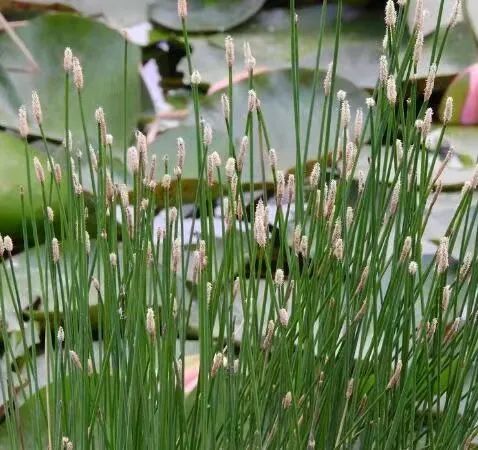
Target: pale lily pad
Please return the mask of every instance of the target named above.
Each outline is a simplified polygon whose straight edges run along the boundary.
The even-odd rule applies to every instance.
[[[434,32],[438,21],[440,2],[440,0],[423,0],[423,9],[426,11],[424,15],[423,30],[425,36]],[[443,10],[441,19],[440,26],[447,26],[450,22],[456,0],[444,0]],[[407,23],[410,31],[413,32],[415,25],[415,15],[417,0],[410,0],[410,4],[407,19]],[[463,20],[463,15],[461,11],[459,11],[457,19],[459,21]]]
[[[253,16],[261,9],[266,0],[214,0],[210,1],[202,0],[188,0],[188,8],[187,27],[189,32],[203,32],[222,31],[230,29],[239,25]],[[164,27],[178,31],[182,29],[181,22],[178,16],[177,0],[156,0],[151,9],[150,17],[152,21]]]
[[[467,67],[475,62],[478,56],[478,51],[474,41],[472,32],[468,24],[462,22],[457,24],[449,34],[447,40],[438,68],[436,83],[437,87],[442,79],[452,77],[464,70]],[[429,66],[435,34],[432,34],[425,39],[422,57],[418,67],[418,78],[423,79],[427,77],[429,70]],[[443,35],[444,28],[442,28],[439,34]]]
[[[137,0],[133,1],[127,0],[34,0],[28,0],[29,4],[47,5],[54,6],[60,4],[73,9],[86,16],[93,18],[101,18],[108,24],[117,27],[122,27],[131,26],[147,20],[149,6],[155,0]]]
[[[123,130],[123,65],[124,39],[120,34],[100,23],[71,14],[63,13],[39,16],[17,31],[20,37],[33,54],[40,68],[38,72],[22,71],[9,72],[10,88],[7,95],[0,90],[2,107],[0,111],[0,125],[12,128],[17,128],[16,114],[19,106],[17,96],[25,105],[31,105],[31,90],[37,90],[42,101],[45,131],[48,138],[62,140],[64,135],[64,73],[62,65],[64,48],[69,45],[82,62],[85,84],[83,99],[88,132],[93,142],[97,142],[97,131],[94,113],[97,107],[101,105],[104,109],[107,119],[109,132],[115,137],[117,142],[122,142]],[[140,79],[138,71],[140,60],[140,49],[131,44],[129,48],[127,97],[128,107],[126,128],[128,132],[136,127],[140,111]],[[6,69],[26,66],[23,55],[5,33],[0,38],[0,52],[3,64]],[[81,133],[82,128],[76,92],[70,86],[70,129],[75,133]],[[32,133],[39,134],[38,128],[32,125]]]
[[[473,31],[476,40],[478,43],[478,3],[474,0],[465,0],[463,7],[464,7],[464,12],[466,20],[468,21]]]
[[[382,51],[382,42],[385,29],[382,9],[373,11],[345,8],[342,23],[342,30],[337,67],[337,74],[362,88],[371,89],[375,87],[378,75],[378,62]],[[242,57],[242,46],[245,41],[249,41],[253,53],[257,61],[257,71],[277,69],[290,67],[290,18],[287,10],[278,8],[263,10],[250,21],[232,32],[236,47],[237,59],[234,73],[239,76],[244,73]],[[437,72],[437,87],[441,80],[455,75],[477,60],[477,50],[473,42],[471,30],[467,24],[459,23],[448,36],[448,41]],[[214,85],[227,80],[227,70],[224,58],[224,43],[225,33],[218,33],[207,38],[193,37],[190,41],[193,48],[193,63],[202,75],[204,80]],[[300,67],[315,69],[318,33],[321,19],[322,6],[298,7],[299,26],[299,47]],[[321,57],[319,67],[324,70],[333,59],[335,38],[336,5],[329,5],[327,9],[326,25],[323,37]],[[425,39],[422,62],[419,67],[418,75],[420,79],[426,78],[434,39],[433,35]],[[182,61],[179,66],[180,70],[187,74],[186,61]]]

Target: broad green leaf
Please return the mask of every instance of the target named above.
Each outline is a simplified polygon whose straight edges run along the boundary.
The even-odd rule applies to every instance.
[[[2,164],[0,164],[0,203],[2,207],[0,211],[0,234],[11,236],[20,248],[22,244],[22,208],[20,200],[20,188],[23,187],[27,200],[28,179],[26,166],[25,145],[24,141],[7,132],[0,132],[0,144],[2,155]],[[44,207],[41,190],[33,168],[33,158],[38,157],[42,164],[46,173],[47,161],[46,155],[29,145],[27,149],[28,161],[30,165],[34,214],[38,224],[42,223]],[[53,189],[50,204],[54,211],[58,212],[60,203],[56,194],[57,190]],[[62,189],[62,199],[67,199]],[[49,185],[45,188],[49,193]]]
[[[188,8],[187,27],[189,32],[203,32],[222,31],[230,29],[241,24],[253,16],[261,9],[266,0],[214,0],[210,1],[200,0],[188,0]],[[150,17],[152,21],[162,26],[178,31],[182,29],[181,22],[178,16],[177,0],[156,0],[151,8]]]
[[[123,66],[124,40],[120,34],[100,23],[72,14],[61,13],[39,16],[17,31],[19,35],[34,56],[40,68],[37,72],[21,71],[9,72],[11,86],[8,97],[0,90],[0,103],[4,106],[0,110],[0,125],[17,129],[16,113],[19,105],[15,100],[17,96],[24,104],[31,105],[31,90],[37,90],[42,101],[45,132],[48,138],[63,140],[65,126],[64,87],[65,76],[62,64],[64,48],[69,45],[80,60],[83,67],[85,87],[83,93],[84,109],[88,132],[92,143],[97,144],[97,129],[93,114],[100,104],[105,110],[109,132],[115,137],[117,142],[122,142],[123,130]],[[136,126],[140,110],[140,78],[138,72],[138,65],[140,61],[140,51],[135,45],[129,45],[127,98],[128,110],[126,125],[126,130],[129,134]],[[9,68],[25,67],[25,59],[5,33],[0,38],[0,51],[4,67]],[[71,83],[70,88],[70,129],[81,138],[82,130],[77,95]],[[32,134],[39,134],[38,128],[32,125]],[[80,147],[84,150],[83,142]]]

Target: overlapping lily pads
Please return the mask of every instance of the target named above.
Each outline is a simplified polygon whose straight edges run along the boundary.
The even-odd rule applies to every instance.
[[[62,140],[64,135],[64,80],[65,76],[62,65],[64,48],[69,45],[75,54],[79,57],[83,66],[85,85],[83,97],[88,132],[94,143],[97,139],[96,124],[94,118],[94,110],[100,105],[104,108],[110,131],[119,141],[123,135],[123,86],[122,67],[124,43],[123,37],[118,33],[98,22],[72,14],[62,13],[39,16],[18,30],[18,34],[32,53],[40,69],[33,72],[28,69],[24,56],[5,34],[0,35],[0,52],[3,66],[7,71],[10,88],[0,90],[0,125],[16,129],[17,125],[16,114],[20,101],[28,106],[31,101],[31,93],[33,89],[37,90],[42,101],[45,131],[48,138]],[[135,46],[129,45],[127,100],[128,106],[126,128],[128,132],[136,127],[140,109],[140,78],[138,72],[141,51]],[[76,94],[70,86],[71,97],[70,120],[70,129],[80,132],[82,128]],[[32,132],[38,134],[38,129],[32,126]]]
[[[261,9],[266,0],[214,0],[210,1],[200,0],[188,0],[188,30],[192,32],[207,32],[228,30],[241,24],[254,15]],[[170,29],[177,30],[182,30],[181,22],[178,16],[177,4],[177,0],[156,0],[151,9],[151,18],[153,22]]]

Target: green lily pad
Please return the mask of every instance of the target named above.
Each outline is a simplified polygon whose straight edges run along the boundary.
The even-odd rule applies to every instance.
[[[424,0],[423,3],[424,8],[427,12],[424,17],[423,30],[425,37],[435,31],[438,19],[440,3],[440,0]],[[441,19],[440,26],[447,26],[449,22],[456,0],[444,0],[443,11]],[[415,12],[417,0],[410,0],[410,4],[407,18],[407,22],[410,32],[413,32],[415,24]],[[460,13],[457,20],[462,20],[462,14]]]
[[[28,199],[27,192],[28,180],[27,176],[24,141],[6,132],[0,132],[0,147],[2,150],[3,161],[0,167],[0,203],[2,207],[0,210],[0,234],[5,235],[9,235],[20,245],[20,241],[23,242],[22,236],[22,210],[19,191],[22,186],[25,190],[25,198]],[[34,215],[39,224],[43,221],[44,214],[42,194],[34,174],[32,159],[37,156],[41,162],[46,173],[47,159],[45,153],[39,151],[28,145],[28,159],[31,166],[32,188],[32,196]],[[51,205],[54,211],[58,211],[60,203],[55,190],[53,190]],[[62,190],[62,197],[65,199],[67,195],[63,195],[66,191]]]
[[[188,0],[188,9],[187,26],[189,32],[205,32],[222,31],[230,29],[237,26],[246,21],[253,16],[263,7],[265,0],[214,0],[210,1],[202,0]],[[150,17],[152,21],[164,27],[178,31],[182,29],[181,22],[178,16],[177,4],[177,0],[157,0],[151,8]]]
[[[286,170],[295,166],[295,135],[291,119],[293,115],[292,86],[291,70],[278,70],[272,72],[259,74],[254,77],[254,88],[261,103],[261,108],[267,128],[271,147],[276,149],[279,168]],[[299,73],[301,136],[301,146],[304,146],[310,103],[314,73],[311,69],[301,69]],[[240,139],[245,129],[245,119],[247,115],[248,80],[244,80],[234,85],[234,125],[235,139]],[[220,98],[224,90],[220,90],[204,99],[201,112],[205,119],[211,123],[214,130],[225,130],[224,120],[221,105]],[[320,86],[316,98],[316,106],[311,130],[309,155],[311,160],[316,156],[319,137],[322,109],[324,98],[323,90]],[[336,90],[346,90],[352,113],[353,115],[356,109],[365,105],[366,93],[345,79],[337,78],[336,83]],[[261,156],[258,137],[255,130],[254,145],[254,171],[262,177],[260,160]],[[338,102],[334,95],[333,99],[335,103],[332,109],[332,122],[331,129],[335,129],[335,124],[338,117]],[[266,181],[272,179],[267,155],[262,155],[264,159]],[[249,173],[249,165],[247,157],[244,166],[247,177]],[[325,73],[320,73],[321,81],[325,77]],[[263,152],[268,151],[264,143]]]
[[[101,105],[104,109],[107,120],[109,132],[115,137],[117,142],[122,142],[123,130],[123,117],[122,98],[123,87],[122,66],[124,47],[124,39],[120,34],[100,23],[72,14],[62,13],[40,16],[30,21],[28,25],[18,30],[18,34],[32,53],[40,68],[38,72],[19,71],[9,72],[10,88],[7,95],[0,89],[0,125],[17,129],[18,98],[23,104],[30,105],[32,89],[38,91],[42,104],[45,132],[48,138],[62,141],[64,134],[64,73],[62,65],[64,48],[69,45],[82,62],[85,84],[83,100],[88,133],[94,144],[97,140],[97,130],[94,115],[95,109]],[[140,52],[138,47],[129,45],[127,100],[128,106],[126,130],[133,130],[136,126],[140,110],[140,79],[137,68],[140,61]],[[26,67],[24,57],[12,41],[3,33],[0,37],[0,52],[5,69]],[[82,128],[77,96],[72,86],[70,90],[70,129],[75,133],[81,133]],[[30,129],[33,134],[39,134],[38,128],[32,124]]]

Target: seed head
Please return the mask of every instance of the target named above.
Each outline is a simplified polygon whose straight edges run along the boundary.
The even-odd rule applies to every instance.
[[[292,403],[292,395],[290,391],[288,391],[285,395],[282,400],[282,406],[284,410],[285,410],[289,409]]]
[[[385,12],[385,23],[388,28],[394,28],[396,24],[397,19],[397,15],[393,1],[394,0],[388,0],[386,5]]]
[[[73,68],[73,54],[71,48],[67,47],[66,47],[64,51],[63,67],[66,73],[67,72],[71,72]]]
[[[243,136],[240,146],[239,153],[237,160],[237,170],[241,173],[243,168],[245,157],[245,156],[248,150],[249,142],[248,136]]]
[[[333,62],[329,63],[325,78],[323,83],[325,96],[329,96],[331,92],[332,78],[333,66]]]
[[[21,137],[25,138],[27,137],[29,133],[29,129],[27,119],[27,113],[26,109],[24,105],[23,105],[19,108],[18,113],[18,118],[19,130]]]
[[[117,264],[117,257],[116,253],[112,252],[114,253],[110,253],[109,257],[112,268],[116,268]]]
[[[259,199],[256,207],[254,225],[254,236],[257,243],[260,247],[264,248],[267,242],[268,226],[268,219],[266,216],[266,209],[262,200],[263,199]]]
[[[449,286],[451,285],[447,285],[443,288],[442,295],[442,301],[441,306],[443,311],[446,311],[448,308],[449,303],[452,290],[453,289]]]
[[[178,0],[177,6],[178,14],[178,15],[180,19],[184,19],[186,18],[188,13],[187,4],[187,0]]]
[[[271,148],[269,151],[269,160],[270,166],[272,170],[275,170],[277,166],[277,155],[275,149]]]
[[[443,114],[443,122],[444,124],[448,124],[451,120],[453,115],[453,98],[449,96],[446,100],[445,107]]]
[[[348,382],[345,397],[347,398],[345,399],[350,399],[353,393],[354,384],[354,380],[352,377]]]
[[[127,152],[127,163],[128,169],[132,174],[136,174],[138,172],[139,168],[139,158],[137,148],[133,146],[130,146]]]
[[[282,170],[277,170],[276,173],[276,203],[278,206],[282,205],[283,200],[285,192],[285,178],[284,174]]]
[[[423,27],[424,12],[423,5],[423,0],[417,0],[416,6],[415,8],[414,23],[415,31],[419,32],[422,31]]]
[[[416,261],[411,261],[409,264],[408,268],[409,274],[413,276],[416,275],[418,268],[418,263],[417,265]]]
[[[35,156],[33,159],[34,168],[37,180],[42,184],[45,182],[45,175],[43,167],[39,159]]]
[[[289,315],[288,311],[284,308],[281,308],[278,313],[279,317],[279,321],[281,325],[285,328],[288,326],[289,320]]]
[[[198,70],[194,70],[192,74],[191,75],[191,84],[196,86],[200,84],[201,82],[201,76]]]
[[[59,326],[57,334],[57,339],[59,343],[63,343],[64,341],[65,336],[64,335],[64,330],[62,326]]]
[[[223,93],[221,96],[221,102],[223,114],[225,120],[229,120],[230,112],[230,104],[229,97],[226,95],[228,94]]]
[[[362,108],[358,108],[356,111],[354,126],[354,140],[357,144],[358,143],[362,134],[363,126],[363,112]]]
[[[319,182],[320,176],[320,164],[317,162],[316,162],[313,167],[310,177],[310,183],[312,187],[317,188]]]
[[[386,387],[387,390],[394,388],[400,383],[400,376],[402,368],[402,360],[398,360],[393,373]]]
[[[162,179],[161,186],[162,186],[164,190],[168,191],[170,189],[171,183],[171,176],[168,174],[164,174]]]
[[[180,238],[179,237],[174,240],[173,244],[172,253],[172,270],[174,273],[178,273],[179,268],[179,264],[181,257],[181,249],[182,243]]]
[[[252,72],[255,68],[256,64],[256,60],[252,54],[249,42],[244,42],[244,56],[245,66],[248,72]]]
[[[78,58],[77,57],[73,57],[73,68],[72,66],[73,74],[73,81],[75,86],[77,90],[82,90],[84,86],[84,83],[83,72],[81,64]]]
[[[82,370],[82,365],[80,359],[78,355],[75,351],[71,350],[69,352],[70,358],[72,362],[77,369]]]
[[[411,247],[412,243],[412,239],[411,236],[407,236],[404,241],[400,257],[400,261],[403,262],[410,256]]]
[[[337,239],[333,248],[333,253],[335,257],[338,261],[342,261],[343,259],[343,254],[344,250],[343,245],[343,241],[340,237],[339,239]]]
[[[89,255],[91,251],[91,246],[90,237],[88,231],[85,230],[85,236],[84,234],[85,242],[85,251],[87,255]]]
[[[390,215],[394,215],[397,209],[398,204],[400,196],[401,187],[401,183],[399,179],[396,184],[392,193],[390,204]]]
[[[211,378],[214,378],[217,374],[220,368],[222,367],[223,363],[223,354],[219,352],[218,352],[214,355],[210,373]]]
[[[51,245],[52,251],[52,257],[53,261],[55,264],[59,261],[60,257],[60,254],[59,243],[57,239],[58,238],[53,238],[52,241]]]
[[[144,165],[146,164],[147,156],[147,141],[146,136],[141,132],[142,131],[136,130],[135,134],[136,140],[136,147],[138,151],[140,160],[141,160]]]
[[[472,262],[472,254],[468,252],[465,255],[462,265],[460,268],[459,275],[459,280],[462,282],[466,279],[469,273]]]
[[[346,224],[347,228],[350,228],[353,223],[354,217],[354,211],[352,207],[350,206],[348,206],[346,212]]]
[[[337,100],[341,103],[345,101],[347,94],[344,90],[339,90],[337,93]]]
[[[351,141],[347,143],[346,148],[346,178],[349,179],[352,173],[354,167],[357,154],[357,148],[354,142]]]
[[[304,258],[307,258],[308,254],[308,237],[307,235],[303,235],[301,238],[300,245],[300,252]]]
[[[53,209],[49,206],[47,206],[46,210],[48,221],[51,223],[53,223],[54,219],[54,213]]]
[[[106,145],[110,145],[109,146],[113,145],[113,143],[114,139],[112,134],[106,134]]]
[[[248,95],[248,111],[250,112],[254,112],[258,109],[257,108],[258,101],[256,93],[254,90],[249,90]]]
[[[388,77],[387,84],[387,98],[389,102],[391,105],[395,105],[397,100],[397,94],[395,77],[392,75]]]
[[[432,121],[433,115],[433,110],[432,108],[428,108],[425,113],[424,119],[422,125],[422,135],[425,139],[427,137],[431,130]]]
[[[350,122],[351,116],[350,105],[347,99],[342,102],[341,111],[341,124],[342,128],[347,128]]]
[[[363,270],[358,284],[356,289],[356,293],[360,293],[363,289],[364,288],[368,278],[369,274],[369,267],[367,264]]]
[[[234,158],[233,157],[229,157],[231,158],[228,158],[225,165],[225,170],[226,176],[230,182],[236,172],[235,168],[236,166],[236,162]]]
[[[287,191],[288,201],[289,203],[293,203],[295,199],[295,178],[294,174],[289,174],[287,181]]]
[[[210,124],[206,122],[204,125],[203,132],[203,142],[205,146],[210,146],[212,142],[213,137],[213,133],[212,128]]]
[[[3,239],[3,247],[6,252],[7,250],[7,253],[11,254],[13,250],[13,242],[10,236],[8,235],[6,235]]]
[[[284,283],[284,272],[282,269],[278,268],[275,273],[274,282],[278,287],[282,286]]]
[[[154,312],[152,308],[148,308],[147,310],[146,317],[146,330],[151,339],[154,339],[156,335],[156,329],[155,316]]]
[[[372,97],[368,97],[366,100],[366,106],[370,109],[374,108],[375,106],[375,101]]]
[[[426,85],[424,91],[424,100],[427,101],[429,100],[433,92],[437,68],[436,64],[432,64],[432,66],[430,67],[426,82]]]
[[[227,65],[232,68],[235,59],[234,44],[233,38],[231,36],[227,36],[225,39],[225,53]]]
[[[388,75],[388,63],[387,58],[385,55],[381,55],[379,62],[379,79],[382,85],[384,85],[387,83]]]
[[[424,39],[424,35],[422,30],[418,30],[414,47],[413,56],[413,61],[415,65],[418,65],[421,59],[421,58],[423,51]]]
[[[444,273],[447,269],[449,265],[448,247],[449,243],[449,238],[445,236],[441,240],[437,251],[436,258],[437,270],[439,274]]]
[[[449,20],[449,27],[452,28],[456,26],[458,19],[459,12],[462,11],[462,1],[460,0],[455,0],[454,6]]]
[[[32,95],[32,113],[34,118],[38,125],[41,125],[43,118],[42,114],[42,110],[40,100],[37,92],[33,90]]]

